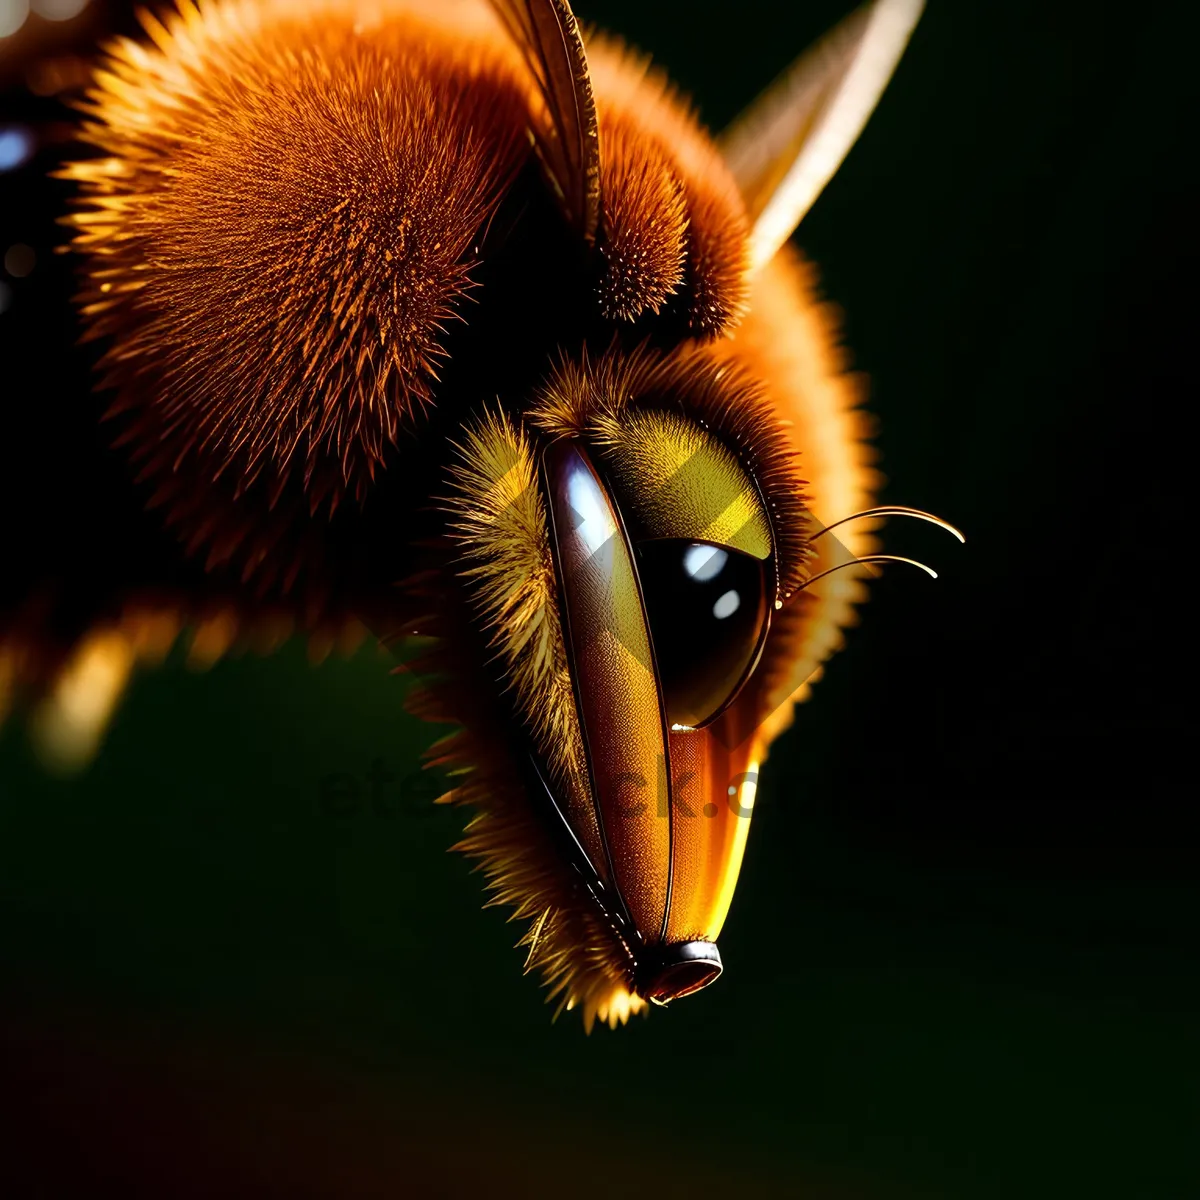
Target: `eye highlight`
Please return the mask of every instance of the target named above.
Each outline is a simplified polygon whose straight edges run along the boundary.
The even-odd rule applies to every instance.
[[[732,548],[682,539],[643,540],[637,547],[638,569],[668,721],[671,726],[694,729],[708,722],[727,706],[756,665],[766,633],[768,618],[766,567],[762,561]]]
[[[714,578],[723,570],[728,558],[727,552],[716,546],[700,544],[693,544],[683,551],[683,568],[690,578],[700,583],[708,582]]]
[[[741,600],[739,592],[731,589],[718,598],[713,607],[713,614],[716,619],[723,620],[734,615],[740,607]]]

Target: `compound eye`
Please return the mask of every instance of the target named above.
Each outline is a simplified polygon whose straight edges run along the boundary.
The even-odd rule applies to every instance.
[[[670,725],[697,728],[713,718],[731,701],[756,664],[762,648],[768,621],[765,563],[733,548],[681,539],[643,540],[637,547],[638,569],[668,720]]]

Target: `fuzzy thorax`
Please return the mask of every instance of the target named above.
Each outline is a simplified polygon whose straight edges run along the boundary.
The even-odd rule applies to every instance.
[[[410,5],[225,0],[196,11],[188,2],[164,22],[144,16],[152,47],[124,40],[112,45],[87,100],[83,139],[101,153],[66,168],[81,189],[75,244],[87,262],[81,309],[90,336],[106,339],[104,384],[118,391],[116,409],[128,413],[125,438],[176,526],[200,548],[220,543],[217,558],[252,557],[240,543],[259,510],[276,505],[290,481],[302,488],[308,508],[362,500],[405,423],[431,401],[447,327],[464,316],[480,234],[525,156],[528,90],[509,46],[423,22]]]

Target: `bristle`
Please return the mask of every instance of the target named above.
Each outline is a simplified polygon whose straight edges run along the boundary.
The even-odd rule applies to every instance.
[[[125,438],[167,507],[168,518],[214,561],[254,562],[264,539],[239,536],[247,520],[263,532],[269,558],[284,526],[297,524],[314,509],[362,499],[403,426],[434,400],[444,335],[470,290],[474,242],[528,151],[524,136],[527,89],[506,46],[420,24],[405,5],[226,0],[147,24],[154,48],[116,43],[89,93],[83,137],[104,154],[65,171],[82,186],[82,206],[71,219],[90,276],[80,301],[90,334],[108,338],[105,383],[120,390],[116,406],[132,415]],[[307,503],[287,498],[289,480],[305,492]]]
[[[585,898],[577,894],[523,796],[502,800],[495,785],[485,786],[482,777],[456,790],[452,802],[482,809],[468,825],[466,835],[456,849],[478,860],[494,901],[512,909],[514,919],[530,922],[530,928],[516,944],[527,949],[526,968],[539,971],[547,991],[547,1003],[556,1003],[559,1011],[579,1008],[587,1031],[597,1019],[613,1027],[645,1009],[645,1002],[631,991],[624,963],[614,954],[612,936]]]
[[[485,414],[466,434],[451,472],[452,491],[444,502],[464,561],[459,573],[466,582],[491,652],[500,659],[516,713],[523,719],[556,792],[593,863],[603,869],[603,844],[590,795],[582,729],[570,677],[566,641],[560,620],[549,524],[537,479],[534,456],[526,433],[503,414]]]
[[[614,1026],[646,1006],[631,990],[628,960],[551,836],[512,760],[511,736],[478,685],[478,662],[463,642],[464,622],[471,620],[460,595],[443,593],[427,626],[435,636],[417,671],[424,685],[410,692],[405,707],[429,720],[452,721],[460,727],[431,747],[425,762],[456,779],[455,785],[439,802],[477,810],[456,849],[474,859],[486,881],[491,901],[511,909],[513,919],[530,924],[518,944],[526,949],[526,969],[538,971],[559,1011],[578,1008],[588,1029],[598,1020]]]
[[[603,206],[599,247],[604,258],[604,272],[600,287],[601,311],[610,319],[631,322],[647,311],[658,314],[666,300],[684,284],[688,221],[685,193],[665,154],[623,112],[601,109],[601,127],[604,150],[601,175]]]
[[[687,103],[661,71],[614,39],[598,36],[588,41],[588,54],[604,130],[619,117],[647,145],[665,158],[681,185],[686,204],[686,309],[689,328],[698,337],[710,338],[733,329],[744,314],[747,292],[749,225],[737,185],[715,145]]]

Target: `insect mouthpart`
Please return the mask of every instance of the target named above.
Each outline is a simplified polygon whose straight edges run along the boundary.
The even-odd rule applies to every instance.
[[[655,955],[646,960],[637,990],[654,1004],[665,1006],[668,1002],[700,991],[716,980],[723,970],[721,957],[716,944],[703,941],[693,941],[664,947]]]
[[[672,1000],[697,992],[716,980],[724,968],[716,943],[700,940],[664,945],[647,946],[636,929],[632,927],[621,897],[604,886],[599,872],[583,849],[557,801],[536,758],[532,765],[540,794],[545,798],[547,813],[558,832],[561,846],[579,877],[579,884],[604,921],[629,962],[630,985],[635,994],[658,1006],[664,1006]]]

